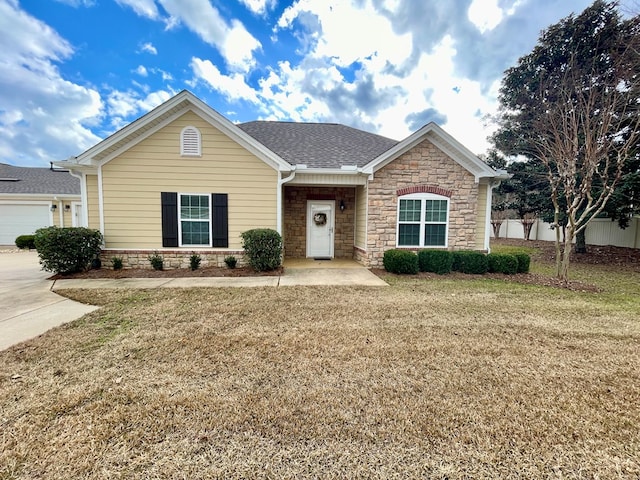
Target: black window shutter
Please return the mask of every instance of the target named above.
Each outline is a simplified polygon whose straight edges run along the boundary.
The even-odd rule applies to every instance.
[[[215,247],[228,248],[228,194],[214,194],[212,196],[212,246]]]
[[[163,247],[178,247],[178,215],[177,192],[161,192],[162,216],[162,241]]]

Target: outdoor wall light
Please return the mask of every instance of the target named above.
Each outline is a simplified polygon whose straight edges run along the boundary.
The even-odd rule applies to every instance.
[[[56,204],[52,204],[50,210],[52,211],[50,212],[55,212],[57,210],[57,206]]]
[[[64,210],[67,212],[71,210],[71,206],[68,204],[67,204],[64,206]]]
[[[340,202],[339,207],[341,212],[345,212],[344,211],[346,207],[344,200],[340,200]]]

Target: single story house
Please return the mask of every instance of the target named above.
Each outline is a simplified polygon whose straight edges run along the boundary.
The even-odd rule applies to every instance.
[[[285,257],[352,258],[367,266],[381,266],[384,251],[394,248],[433,248],[489,250],[491,190],[505,173],[495,171],[434,123],[430,123],[400,142],[339,124],[257,121],[236,125],[189,92],[183,91],[78,156],[55,163],[81,177],[83,224],[104,233],[103,261],[122,256],[125,266],[149,267],[148,254],[159,252],[169,267],[186,266],[193,251],[201,255],[204,264],[222,265],[227,255],[242,257],[241,232],[258,227],[275,229],[283,235]]]
[[[15,245],[15,240],[19,235],[33,234],[38,228],[51,226],[68,227],[81,225],[81,209],[80,180],[69,173],[55,168],[43,168],[21,167],[0,163],[0,245],[5,246]]]

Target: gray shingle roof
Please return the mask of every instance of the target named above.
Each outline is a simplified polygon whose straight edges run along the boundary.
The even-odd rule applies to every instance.
[[[310,168],[339,168],[346,165],[362,167],[382,153],[398,143],[398,141],[343,125],[327,123],[302,123],[263,121],[253,121],[237,125],[241,129],[292,165],[303,164]]]
[[[0,193],[19,194],[42,194],[65,195],[80,195],[80,183],[79,179],[72,176],[66,171],[54,170],[47,168],[43,168],[21,167],[0,163]]]

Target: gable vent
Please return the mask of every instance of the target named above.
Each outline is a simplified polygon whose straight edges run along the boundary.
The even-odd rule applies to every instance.
[[[182,130],[181,135],[181,156],[201,156],[201,138],[199,130],[195,127],[191,126],[187,126]]]

